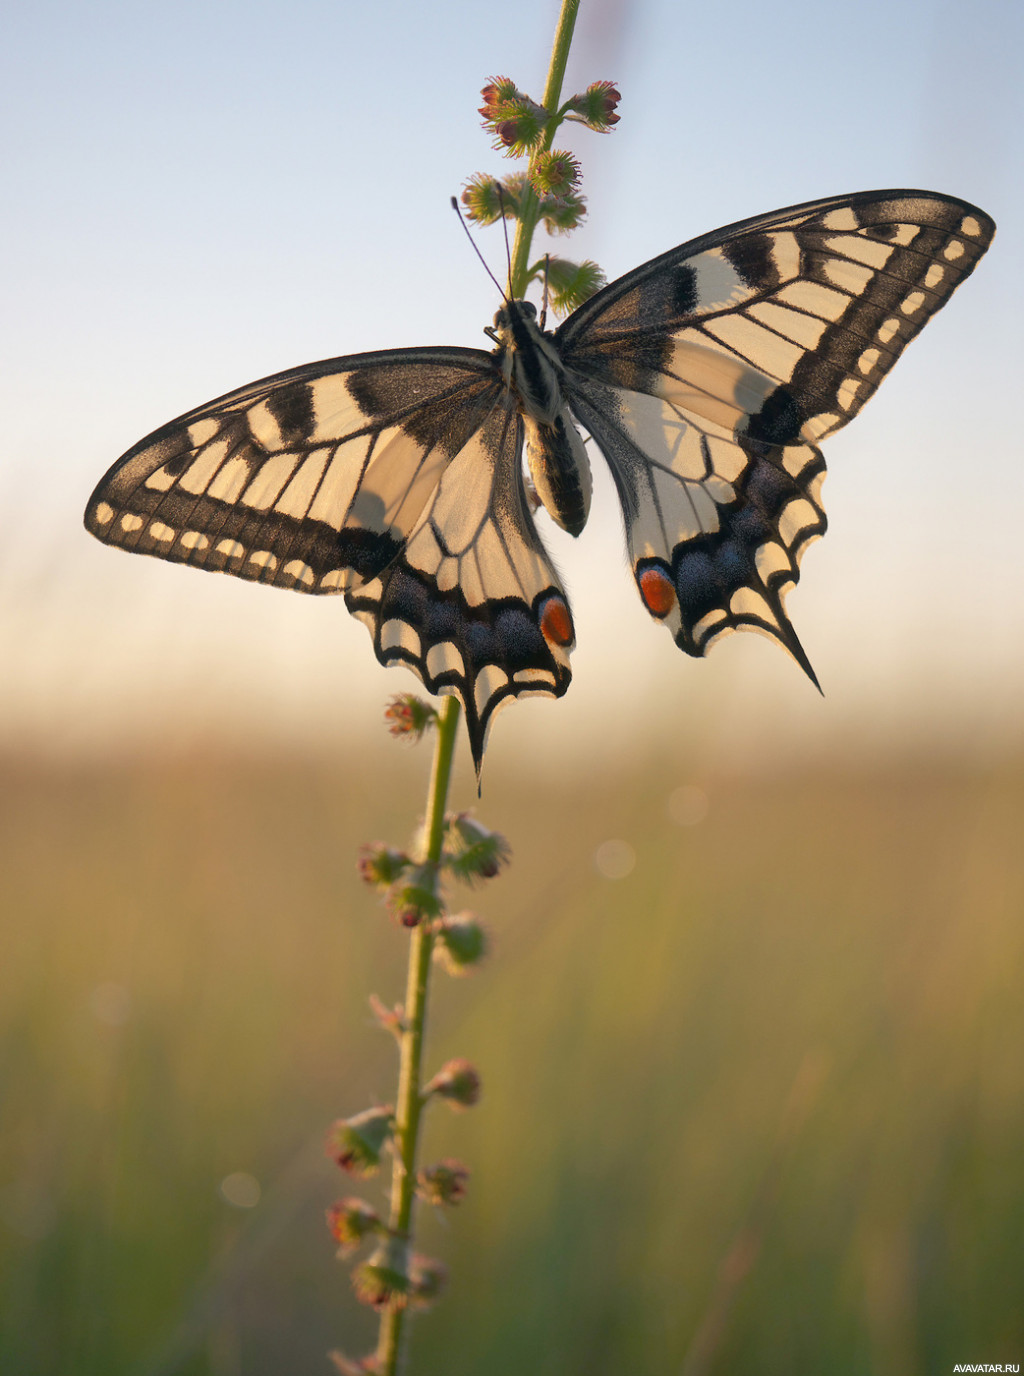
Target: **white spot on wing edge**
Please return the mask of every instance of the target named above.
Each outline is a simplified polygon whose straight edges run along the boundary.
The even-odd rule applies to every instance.
[[[901,306],[901,310],[906,314],[913,314],[923,305],[926,299],[924,293],[920,292],[912,292],[906,297]]]
[[[192,549],[205,550],[209,548],[210,542],[207,536],[199,532],[191,531],[186,531],[181,535],[180,540],[181,545],[188,549]]]
[[[239,558],[244,557],[246,551],[244,546],[237,541],[229,539],[221,539],[216,546],[216,552],[224,555],[230,558]]]
[[[444,674],[455,672],[461,677],[465,677],[465,665],[459,649],[454,643],[446,641],[431,646],[426,656],[426,666],[428,675],[434,680]]]
[[[121,517],[120,523],[123,530],[127,532],[134,532],[140,530],[144,524],[143,518],[129,513],[124,513]]]
[[[508,675],[497,664],[488,664],[483,667],[476,678],[474,686],[474,700],[478,714],[482,716],[491,698],[509,682]]]
[[[382,626],[380,634],[381,650],[385,652],[396,649],[403,649],[418,659],[421,654],[421,647],[420,638],[414,628],[399,619],[395,618],[388,621]]]
[[[188,434],[193,448],[198,448],[209,442],[219,432],[220,424],[215,418],[205,417],[197,420],[188,427]]]
[[[822,226],[827,229],[837,231],[852,231],[859,228],[859,223],[852,209],[847,206],[829,211],[822,219]]]
[[[269,551],[262,550],[252,552],[249,557],[249,562],[261,567],[267,567],[272,571],[276,570],[278,563],[278,558]]]
[[[982,231],[982,227],[979,221],[973,216],[965,216],[961,223],[960,230],[963,234],[973,237],[978,237]]]
[[[928,288],[934,288],[941,282],[945,275],[945,269],[941,264],[934,263],[928,269],[924,279],[924,285]]]
[[[106,526],[113,520],[115,513],[114,509],[104,502],[99,502],[96,507],[94,513],[94,518],[97,524]]]
[[[943,251],[943,255],[948,261],[952,261],[962,257],[965,251],[964,245],[957,240],[952,240]]]
[[[314,581],[314,575],[311,569],[304,561],[296,559],[290,561],[284,566],[282,571],[284,575],[289,576],[306,586],[312,586]]]
[[[158,521],[153,521],[150,526],[148,533],[155,540],[161,543],[171,543],[175,539],[176,531],[170,527]]]
[[[320,588],[326,591],[345,591],[354,577],[349,569],[340,568],[332,570],[323,576],[320,581]]]

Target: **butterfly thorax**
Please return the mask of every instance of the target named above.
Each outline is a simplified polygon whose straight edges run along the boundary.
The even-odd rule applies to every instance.
[[[516,400],[525,430],[525,450],[534,491],[554,521],[574,536],[582,531],[589,513],[592,485],[589,463],[583,441],[570,416],[562,391],[563,366],[551,335],[539,328],[533,303],[513,299],[495,314],[492,336],[497,341],[496,356],[507,388]]]

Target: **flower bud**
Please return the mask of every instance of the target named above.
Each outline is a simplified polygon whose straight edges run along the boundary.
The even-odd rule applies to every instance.
[[[567,104],[570,112],[567,117],[584,123],[597,132],[608,132],[621,118],[615,112],[621,96],[614,84],[608,81],[599,81],[588,86],[584,92],[573,96]]]
[[[461,197],[462,203],[466,208],[468,218],[476,223],[487,225],[510,213],[509,200],[503,188],[499,191],[500,183],[493,177],[478,173],[473,175],[465,185]]]
[[[444,1205],[451,1206],[458,1204],[465,1195],[470,1172],[464,1164],[454,1159],[448,1158],[434,1165],[423,1168],[417,1173],[417,1193],[420,1198],[429,1203],[438,1206]]]
[[[390,1105],[366,1110],[348,1119],[337,1120],[330,1130],[327,1142],[327,1153],[341,1168],[358,1177],[371,1177],[379,1168],[383,1149],[390,1140],[394,1129],[394,1114]]]
[[[389,1304],[399,1309],[407,1304],[413,1282],[410,1274],[407,1241],[390,1234],[380,1244],[368,1259],[353,1269],[352,1282],[357,1298],[363,1303],[379,1308]]]
[[[436,868],[431,865],[421,865],[413,868],[404,880],[392,888],[388,896],[388,904],[392,912],[404,927],[415,927],[423,920],[439,917],[443,909],[436,891]]]
[[[435,724],[437,719],[437,712],[431,705],[413,694],[404,694],[392,697],[384,714],[390,733],[396,737],[404,737],[414,741],[420,740],[427,729]]]
[[[488,943],[486,930],[470,912],[444,917],[437,929],[437,940],[434,950],[434,958],[453,976],[467,975],[486,956]]]
[[[361,848],[357,865],[359,875],[363,882],[379,888],[387,888],[398,880],[411,863],[410,859],[405,853],[378,843],[370,843]]]
[[[521,157],[530,153],[541,141],[545,133],[547,118],[545,110],[531,103],[512,106],[504,117],[493,122],[487,122],[485,126],[492,128],[495,138],[492,146],[510,157]]]
[[[455,877],[469,883],[495,877],[510,855],[510,847],[503,836],[489,830],[467,813],[449,815],[446,819],[446,832],[444,849],[446,866]]]
[[[327,1210],[326,1214],[329,1230],[339,1245],[339,1257],[347,1256],[356,1250],[367,1237],[380,1231],[383,1226],[379,1216],[369,1203],[356,1197],[347,1197],[338,1201]]]
[[[427,1085],[424,1091],[425,1096],[437,1095],[446,1100],[452,1108],[458,1111],[469,1108],[478,1102],[481,1090],[480,1076],[472,1063],[463,1058],[454,1058],[446,1063]]]
[[[581,195],[573,191],[561,197],[544,197],[541,203],[541,211],[546,231],[553,235],[570,233],[581,224],[587,213],[586,199]]]
[[[549,257],[547,264],[547,276],[551,307],[556,314],[563,315],[575,309],[591,296],[605,284],[605,276],[597,264],[590,260],[579,263],[556,257]]]
[[[580,163],[570,152],[554,150],[539,155],[531,169],[530,178],[532,185],[539,196],[563,197],[573,190],[580,178]]]
[[[506,77],[493,77],[480,93],[485,104],[478,110],[488,123],[499,117],[503,107],[529,98],[519,91],[512,80]]]
[[[409,1298],[413,1306],[419,1309],[428,1309],[439,1296],[447,1281],[447,1269],[440,1261],[417,1254],[411,1260],[411,1284]]]

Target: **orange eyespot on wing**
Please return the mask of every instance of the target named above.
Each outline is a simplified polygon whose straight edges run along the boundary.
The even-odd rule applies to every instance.
[[[564,600],[553,595],[544,603],[540,615],[540,628],[546,640],[562,647],[571,645],[574,639],[574,628],[568,607]]]
[[[638,575],[638,585],[643,602],[652,616],[663,618],[670,613],[676,602],[676,594],[672,581],[662,569],[650,566]]]

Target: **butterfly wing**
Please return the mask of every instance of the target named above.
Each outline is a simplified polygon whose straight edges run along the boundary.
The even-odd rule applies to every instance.
[[[263,379],[184,415],[141,441],[114,464],[98,485],[86,508],[86,526],[98,539],[131,550],[308,593],[345,593],[350,610],[369,625],[381,663],[406,663],[434,691],[455,692],[465,704],[474,758],[479,766],[490,718],[499,704],[524,693],[562,694],[568,685],[572,627],[567,602],[529,516],[520,470],[521,423],[492,356],[474,349],[407,349],[328,360]]]
[[[700,656],[715,639],[736,629],[756,629],[780,641],[815,679],[783,606],[784,594],[798,581],[801,553],[827,526],[819,492],[826,468],[817,443],[857,414],[905,347],[979,261],[995,233],[991,219],[972,205],[923,191],[882,191],[812,202],[732,225],[676,248],[611,284],[579,308],[555,333],[572,409],[608,458],[623,507],[629,551],[642,599],[652,615],[666,622],[683,651]]]
[[[574,632],[566,598],[533,525],[525,495],[521,471],[522,421],[511,397],[493,411],[444,472],[433,498],[400,555],[374,580],[346,595],[347,606],[370,629],[378,659],[384,664],[402,663],[414,668],[431,692],[456,691],[463,702],[474,760],[478,773],[493,712],[513,698],[541,694],[561,696],[568,687]]]

